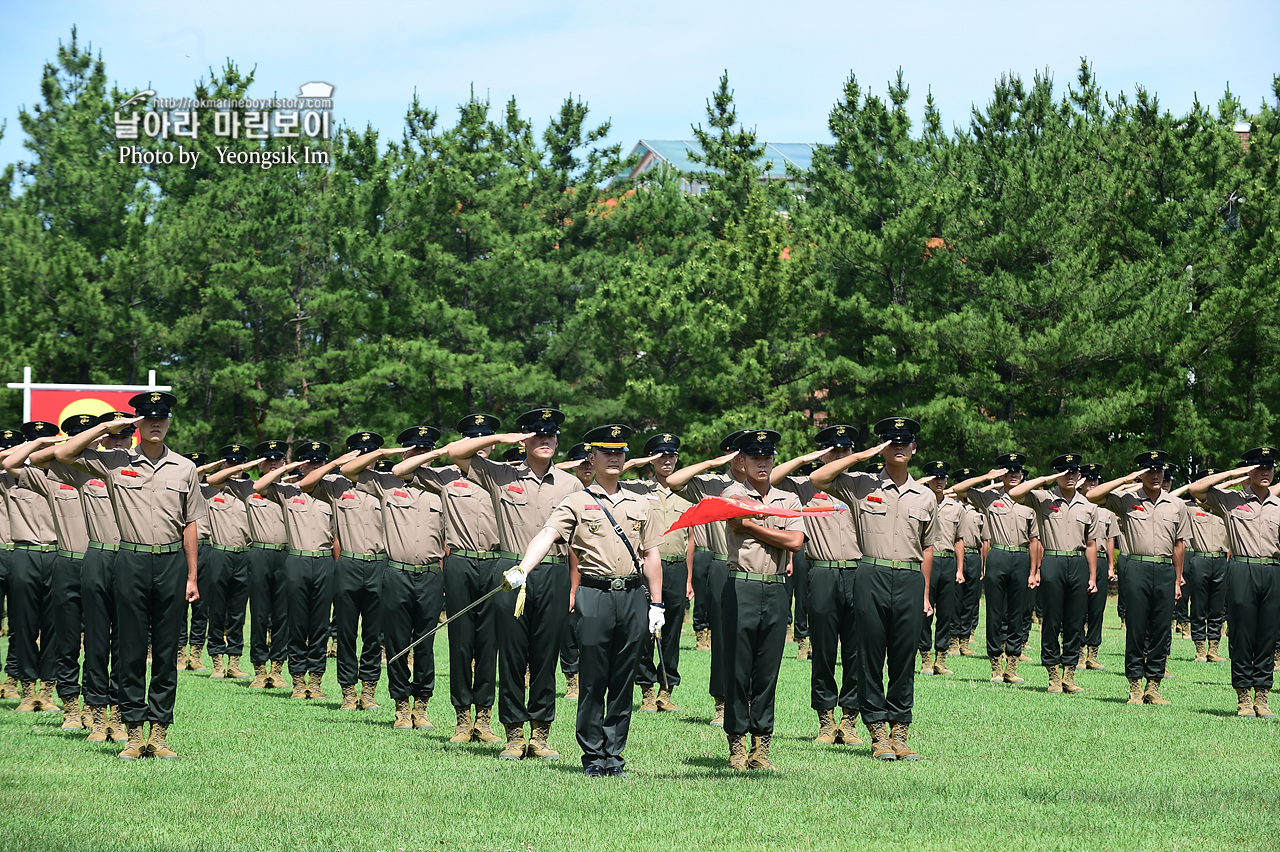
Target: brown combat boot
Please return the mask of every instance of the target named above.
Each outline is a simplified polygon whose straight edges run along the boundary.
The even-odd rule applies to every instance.
[[[97,706],[90,706],[91,720],[90,732],[85,741],[99,743],[106,742],[107,738],[106,729],[106,707],[99,705]]]
[[[363,681],[361,684],[361,692],[357,702],[356,710],[373,710],[380,709],[375,698],[377,682]]]
[[[147,742],[146,748],[149,755],[157,758],[169,760],[176,760],[179,756],[167,744],[166,739],[168,725],[160,724],[152,722],[150,728],[150,735]]]
[[[769,754],[771,735],[767,734],[752,735],[752,748],[747,760],[747,769],[758,769],[773,770],[777,768],[769,759]]]
[[[920,650],[921,666],[918,674],[928,676],[934,675],[933,664],[931,659],[930,650]]]
[[[806,661],[810,659],[810,655],[809,640],[806,638],[801,638],[796,640],[798,648],[797,655],[797,660]]]
[[[301,674],[296,674],[292,676],[293,684],[293,688],[290,699],[305,699],[309,697],[307,689],[305,676]]]
[[[1017,665],[1021,657],[1016,658],[1011,656],[1006,656],[1007,664],[1003,677],[1004,684],[1021,684],[1025,682],[1023,678],[1019,677],[1017,671]]]
[[[329,640],[326,653],[326,657],[330,659],[336,659],[337,655],[337,641],[335,636]]]
[[[64,709],[63,707],[64,720],[60,730],[67,731],[83,730],[85,726],[83,722],[80,706],[80,699],[78,696],[68,700],[64,700]]]
[[[858,711],[845,708],[842,713],[842,717],[836,731],[836,743],[847,745],[864,745],[863,741],[856,732],[855,723]]]
[[[898,760],[890,739],[890,735],[888,725],[882,721],[866,725],[873,738],[872,758],[878,760],[891,761]]]
[[[1143,703],[1154,705],[1169,705],[1171,702],[1161,696],[1159,690],[1161,679],[1157,678],[1148,678],[1146,690],[1143,695]]]
[[[19,682],[10,674],[0,686],[0,699],[11,699],[20,697]]]
[[[550,722],[531,721],[531,730],[530,739],[526,751],[526,757],[536,758],[546,760],[556,760],[560,759],[560,754],[548,745]]]
[[[651,712],[656,714],[657,708],[655,697],[655,686],[652,684],[645,684],[641,686],[642,694],[642,699],[639,711],[643,713]]]
[[[202,663],[203,650],[203,646],[198,646],[192,645],[190,648],[190,656],[188,662],[188,670],[195,671],[204,671],[208,668]]]
[[[144,735],[142,723],[126,723],[127,743],[125,747],[117,756],[120,760],[136,760],[148,754],[146,741]]]
[[[268,678],[266,663],[254,663],[254,676],[249,686],[250,689],[265,689]]]
[[[266,683],[266,688],[283,688],[287,685],[284,673],[284,661],[277,660],[270,663],[270,670],[267,676]]]
[[[1268,700],[1269,688],[1255,687],[1253,705],[1255,714],[1259,718],[1264,718],[1268,719],[1275,718],[1275,714],[1270,710]]]
[[[504,724],[507,740],[505,747],[498,755],[498,759],[505,760],[522,760],[526,751],[526,744],[523,725]]]
[[[1206,655],[1206,661],[1212,663],[1225,661],[1227,659],[1219,655],[1219,640],[1209,640]]]
[[[713,717],[709,724],[712,726],[723,727],[725,720],[725,699],[722,697],[714,697],[714,706]]]
[[[411,716],[413,723],[415,729],[424,730],[433,730],[434,726],[428,716],[427,710],[430,697],[415,697]]]
[[[951,675],[955,673],[946,666],[946,659],[948,654],[947,650],[935,651],[932,669],[934,675]]]
[[[26,713],[35,712],[37,708],[37,704],[36,681],[21,681],[21,699],[19,703],[15,708],[15,712]]]
[[[342,697],[339,711],[355,711],[357,708],[357,697],[354,684],[348,685],[340,685]]]
[[[892,723],[891,728],[891,746],[897,760],[906,761],[917,761],[921,756],[907,745],[907,740],[909,725],[905,723]]]
[[[225,671],[225,677],[229,679],[241,679],[250,677],[249,673],[241,669],[241,656],[230,656]]]
[[[54,683],[49,681],[42,681],[40,691],[36,698],[37,703],[36,710],[46,713],[57,713],[59,709],[54,698]]]
[[[991,674],[990,683],[1004,683],[1004,673],[1003,656],[998,657],[990,657],[991,669]]]
[[[1097,670],[1099,671],[1107,669],[1105,665],[1100,663],[1098,656],[1099,650],[1099,646],[1088,646],[1088,652],[1086,659],[1085,666],[1087,670]]]
[[[1063,692],[1069,694],[1077,694],[1086,690],[1084,688],[1075,683],[1076,666],[1065,667],[1061,681],[1061,687]]]
[[[834,718],[834,711],[830,709],[817,711],[819,726],[819,733],[813,742],[824,744],[835,744],[836,740],[836,724]]]
[[[398,730],[412,730],[414,726],[412,711],[409,699],[395,699],[395,714],[393,724],[393,729]]]
[[[1129,696],[1126,703],[1132,705],[1140,705],[1144,703],[1143,696],[1143,690],[1141,682],[1141,678],[1129,678]]]
[[[210,675],[210,679],[225,679],[225,669],[223,663],[223,655],[217,654],[211,654],[212,670]]]
[[[472,724],[469,706],[455,706],[456,720],[455,733],[449,740],[450,743],[469,743],[472,739]]]
[[[1237,716],[1242,717],[1255,717],[1255,712],[1253,702],[1251,698],[1249,688],[1236,688],[1238,700],[1238,707]]]
[[[107,737],[113,742],[125,742],[127,739],[126,727],[122,721],[118,705],[108,705],[106,729]]]
[[[1280,651],[1273,651],[1273,671],[1280,671]]]
[[[678,712],[682,709],[674,703],[672,696],[672,691],[665,688],[659,688],[656,704],[659,712]]]
[[[1194,662],[1208,662],[1207,657],[1206,644],[1204,640],[1194,640],[1195,654]]]
[[[474,739],[484,743],[500,742],[501,738],[493,731],[491,724],[492,707],[487,705],[476,705],[475,722],[472,732]],[[520,733],[523,735],[523,728]]]
[[[731,770],[744,771],[747,769],[747,752],[745,740],[746,736],[741,734],[735,735],[730,733],[728,737],[729,757],[728,766]]]
[[[959,637],[955,635],[949,636],[948,653],[954,655],[960,655],[960,644]]]
[[[578,673],[566,674],[566,687],[565,698],[569,700],[578,700],[580,691],[579,677]]]
[[[694,651],[709,651],[711,646],[710,631],[708,628],[695,631],[695,642]]]
[[[1048,676],[1048,682],[1047,693],[1063,693],[1062,679],[1058,667],[1054,665],[1052,666],[1045,666]]]
[[[971,648],[971,636],[966,635],[958,638],[958,654],[963,657],[969,657],[978,655]]]
[[[309,676],[307,688],[309,698],[314,699],[324,699],[326,697],[321,688],[322,674],[318,672],[310,672]]]
[[[189,670],[190,666],[186,655],[186,651],[185,647],[179,646],[177,650],[176,667],[178,671],[182,671]]]

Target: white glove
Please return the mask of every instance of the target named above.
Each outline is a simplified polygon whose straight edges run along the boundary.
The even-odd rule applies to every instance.
[[[650,633],[655,634],[662,628],[665,622],[665,608],[656,604],[651,604],[648,611],[648,624]]]
[[[509,570],[503,575],[504,579],[504,585],[510,590],[515,590],[525,584],[526,580],[526,575],[517,565]]]

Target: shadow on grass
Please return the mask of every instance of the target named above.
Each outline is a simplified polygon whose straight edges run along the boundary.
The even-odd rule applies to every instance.
[[[1273,720],[1257,719],[1257,717],[1237,717],[1237,711],[1224,709],[1212,708],[1203,708],[1191,711],[1199,714],[1227,718],[1240,718],[1247,721],[1252,718],[1257,721],[1275,721]]]

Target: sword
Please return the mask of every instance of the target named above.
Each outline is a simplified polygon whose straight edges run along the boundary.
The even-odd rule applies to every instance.
[[[388,665],[405,656],[409,651],[441,629],[503,590],[503,585],[499,585],[437,625],[386,661]]]

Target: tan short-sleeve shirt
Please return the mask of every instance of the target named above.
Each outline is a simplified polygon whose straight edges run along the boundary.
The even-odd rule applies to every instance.
[[[1041,541],[1046,550],[1061,551],[1083,551],[1087,543],[1097,538],[1096,506],[1088,501],[1080,490],[1076,490],[1069,501],[1057,486],[1052,489],[1032,489],[1026,497],[1037,518]]]
[[[960,538],[964,541],[966,552],[978,552],[982,541],[988,538],[985,529],[985,519],[982,512],[964,502],[962,509],[961,519],[958,532]]]
[[[847,504],[824,491],[818,491],[807,476],[788,476],[778,483],[777,488],[795,494],[803,507],[834,507],[835,511],[827,514],[810,514],[803,517],[806,534],[805,557],[811,561],[842,562],[859,560],[862,556],[852,510]]]
[[[253,490],[253,479],[233,479],[224,483],[224,488],[241,499],[246,508],[251,538],[253,542],[268,544],[287,544],[288,540],[283,519],[283,510],[280,504]]]
[[[958,540],[962,540],[960,529],[964,514],[964,507],[954,498],[944,496],[943,500],[938,504],[937,523],[934,541],[935,555],[954,555],[955,545]],[[965,541],[965,546],[969,546],[969,542]]]
[[[569,494],[582,489],[582,482],[572,474],[551,466],[543,477],[538,477],[526,463],[515,465],[475,456],[470,461],[469,478],[489,491],[495,513],[501,550],[522,555],[531,540],[544,526],[552,511]],[[554,555],[564,556],[565,546],[558,543],[554,549]]]
[[[123,542],[150,545],[172,544],[181,540],[187,523],[198,522],[207,512],[205,501],[200,491],[196,467],[192,461],[174,452],[166,446],[160,458],[153,462],[137,448],[114,450],[86,450],[73,465],[104,480],[111,497]]]
[[[1096,506],[1097,516],[1094,531],[1101,553],[1103,548],[1108,546],[1111,539],[1119,536],[1119,526],[1115,513],[1104,506]]]
[[[562,541],[566,541],[577,560],[580,574],[605,578],[627,577],[637,573],[637,566],[626,546],[604,513],[605,506],[626,536],[642,564],[644,551],[660,546],[660,531],[652,509],[646,497],[628,489],[620,489],[612,496],[597,488],[570,493],[554,508],[545,525],[556,532]]]
[[[750,535],[734,532],[726,523],[726,540],[728,548],[728,562],[730,569],[758,574],[785,574],[792,555],[790,550],[769,545]],[[802,506],[796,494],[773,487],[763,496],[756,490],[740,483],[736,483],[723,491],[722,496],[752,500],[772,507],[800,510]],[[804,517],[785,517],[769,515],[762,519],[752,521],[769,529],[805,532]]]
[[[50,506],[59,548],[74,553],[83,553],[87,548],[89,538],[79,489],[74,484],[65,482],[47,470],[29,465],[21,471],[20,481],[45,499]]]
[[[422,467],[416,471],[416,481],[440,496],[444,510],[446,543],[451,550],[465,550],[475,552],[488,552],[499,548],[497,524],[491,495],[477,483],[470,480],[456,465],[438,468]]]
[[[306,493],[294,483],[284,483],[276,481],[266,490],[266,497],[280,504],[283,509],[284,523],[289,549],[302,551],[332,551],[334,534],[333,511],[329,504]]]
[[[971,489],[968,493],[980,506],[986,520],[986,532],[992,544],[1007,547],[1028,547],[1031,538],[1039,538],[1039,531],[1037,526],[1035,513],[1030,507],[1017,503],[1003,490],[989,490]]]
[[[202,484],[202,491],[206,499],[210,529],[210,539],[215,544],[230,547],[245,547],[251,542],[246,504],[233,494]]]
[[[361,473],[358,486],[360,490],[375,497],[380,502],[388,558],[395,561],[413,565],[423,565],[440,562],[445,552],[445,521],[443,503],[439,496],[420,485],[407,482],[390,473],[366,470]]]
[[[120,540],[119,527],[106,485],[105,480],[58,461],[52,459],[47,469],[52,476],[60,482],[75,486],[79,490],[89,541],[107,544],[118,544]]]
[[[8,512],[11,540],[17,544],[42,545],[55,545],[57,541],[52,512],[47,501],[39,494],[20,484],[16,478],[6,472],[0,472],[0,487],[2,487]]]
[[[937,535],[938,504],[934,493],[909,476],[900,487],[885,473],[841,472],[828,490],[854,507],[859,540],[864,556],[884,560],[922,562],[924,549],[932,547]]]
[[[1230,491],[1217,487],[1210,488],[1205,501],[1209,509],[1224,520],[1229,549],[1233,557],[1274,558],[1280,554],[1280,500],[1266,492],[1261,500],[1247,484],[1241,491]]]
[[[313,491],[313,495],[329,504],[333,512],[334,522],[341,549],[362,555],[376,555],[384,552],[383,519],[381,504],[377,497],[359,489],[354,482],[342,475],[331,473],[322,478]]]
[[[1143,489],[1124,493],[1112,492],[1107,495],[1104,505],[1116,515],[1130,554],[1153,557],[1172,557],[1176,540],[1189,541],[1191,537],[1190,522],[1183,502],[1162,490],[1155,500],[1148,499]],[[1276,506],[1280,511],[1280,500]]]
[[[638,479],[618,482],[619,486],[643,497],[648,502],[653,512],[659,536],[659,552],[662,560],[685,560],[690,528],[686,527],[664,534],[692,504],[683,496],[662,485],[655,480]]]
[[[1226,554],[1227,548],[1226,525],[1221,517],[1193,503],[1188,503],[1192,524],[1192,542],[1189,548],[1200,553],[1215,555]]]
[[[0,497],[0,543],[7,544],[12,543],[8,515],[8,510],[7,503]]]

